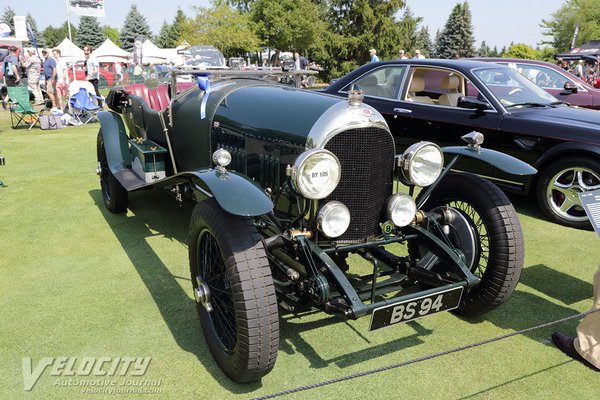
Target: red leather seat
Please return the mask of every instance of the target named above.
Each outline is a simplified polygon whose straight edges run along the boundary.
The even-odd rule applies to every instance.
[[[142,83],[128,85],[125,89],[131,94],[142,97],[150,108],[160,111],[164,111],[168,107],[170,99],[168,89],[168,85],[161,85],[154,89],[149,89]],[[194,83],[178,83],[177,86],[178,93],[192,86]]]
[[[149,107],[155,110],[164,111],[168,106],[169,102],[168,85],[161,85],[154,89],[150,89],[146,87],[143,83],[137,83],[129,85],[125,88],[130,94],[136,95],[142,97],[146,102]]]

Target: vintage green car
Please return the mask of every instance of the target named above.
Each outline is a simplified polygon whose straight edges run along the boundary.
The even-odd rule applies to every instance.
[[[200,72],[186,88],[176,81],[179,72],[174,70],[172,82],[162,85],[138,84],[111,90],[107,100],[110,111],[99,112],[101,126],[97,142],[98,171],[105,205],[113,213],[127,212],[128,192],[150,188],[172,191],[177,203],[189,198],[196,203],[189,226],[189,261],[193,291],[205,339],[219,367],[236,383],[258,380],[273,368],[279,351],[279,312],[300,313],[316,309],[348,319],[371,316],[370,331],[447,310],[469,317],[486,312],[505,302],[519,281],[525,250],[518,216],[506,196],[490,182],[471,174],[447,173],[460,157],[475,157],[513,174],[533,174],[535,169],[513,158],[481,147],[482,136],[476,132],[465,136],[466,145],[442,149],[430,142],[415,143],[402,154],[395,154],[394,140],[383,117],[371,107],[362,103],[362,94],[356,90],[346,100],[244,76],[210,80]],[[355,270],[355,263],[346,260],[351,253],[366,259],[369,270]]]

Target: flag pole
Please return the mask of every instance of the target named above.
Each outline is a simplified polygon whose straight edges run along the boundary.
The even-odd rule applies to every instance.
[[[71,27],[70,17],[70,13],[69,0],[65,0],[66,7],[67,21],[68,29],[68,33],[70,44],[70,61],[71,61],[73,65],[75,65],[76,61],[73,61],[73,45]],[[66,83],[69,84],[70,80],[68,73],[68,68],[67,71]],[[73,67],[73,80],[75,80],[75,67]],[[66,59],[65,62],[67,62]]]

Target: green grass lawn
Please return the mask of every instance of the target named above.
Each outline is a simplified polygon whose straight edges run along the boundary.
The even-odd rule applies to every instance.
[[[97,123],[55,131],[11,130],[8,112],[0,110],[0,149],[8,164],[0,168],[0,178],[7,186],[0,189],[0,397],[4,399],[41,399],[116,398],[108,395],[85,395],[78,386],[60,386],[68,380],[86,377],[53,376],[50,366],[30,392],[24,391],[22,357],[32,357],[34,367],[42,357],[152,357],[144,377],[124,377],[157,381],[158,394],[116,396],[128,398],[226,399],[258,397],[286,389],[319,382],[433,354],[586,311],[592,306],[592,276],[600,261],[600,241],[593,232],[570,229],[543,221],[531,200],[515,197],[526,240],[526,267],[517,290],[505,305],[479,319],[465,320],[446,313],[368,334],[369,318],[345,322],[322,313],[281,317],[280,349],[275,369],[259,383],[237,386],[220,372],[204,343],[196,313],[189,279],[186,238],[192,203],[179,208],[170,195],[156,191],[131,194],[127,215],[112,215],[104,209],[95,170]],[[600,392],[600,374],[568,359],[548,341],[554,329],[573,334],[577,321],[572,321],[423,362],[287,396],[292,399],[597,399]]]

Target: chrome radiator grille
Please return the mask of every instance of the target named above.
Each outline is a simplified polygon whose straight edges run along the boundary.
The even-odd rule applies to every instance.
[[[395,151],[393,139],[389,132],[378,128],[362,128],[345,131],[335,136],[324,147],[335,154],[340,161],[342,174],[339,185],[335,190],[324,202],[336,200],[346,205],[350,211],[351,221],[348,231],[336,241],[340,243],[356,243],[377,235],[381,232],[379,223],[385,220],[385,209],[386,201],[392,192],[393,170]]]

